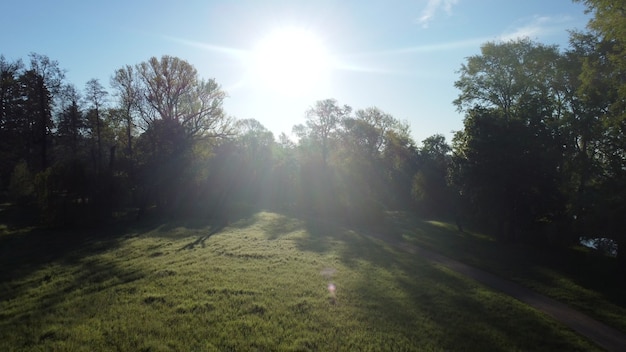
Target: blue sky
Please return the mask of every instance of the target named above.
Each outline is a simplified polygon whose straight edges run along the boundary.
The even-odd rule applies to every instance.
[[[153,56],[172,55],[190,61],[204,78],[215,78],[230,95],[224,105],[228,114],[240,118],[255,118],[277,135],[281,132],[289,133],[294,125],[303,122],[305,110],[317,100],[331,97],[356,109],[375,106],[410,124],[413,136],[418,142],[435,133],[443,133],[450,140],[451,131],[461,129],[463,117],[452,104],[458,93],[452,84],[459,77],[456,72],[467,56],[478,54],[482,43],[526,36],[539,42],[567,47],[568,29],[584,29],[588,19],[583,6],[568,0],[448,0],[374,1],[328,0],[306,1],[166,1],[152,0],[68,1],[23,0],[3,2],[0,26],[0,53],[10,60],[27,57],[30,52],[40,53],[58,61],[66,71],[67,80],[82,89],[89,79],[97,78],[108,88],[110,77],[117,68],[142,62]],[[270,89],[262,83],[251,81],[249,59],[260,42],[271,33],[282,28],[301,28],[315,35],[332,61],[323,85],[302,95],[292,95]]]

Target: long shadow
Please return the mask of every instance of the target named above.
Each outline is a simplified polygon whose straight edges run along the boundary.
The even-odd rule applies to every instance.
[[[470,265],[474,266],[548,294],[569,305],[623,331],[625,327],[623,317],[626,310],[626,283],[621,279],[614,259],[591,251],[576,247],[566,248],[499,242],[487,236],[469,231],[460,234],[452,224],[441,221],[426,221],[414,219],[400,219],[399,224],[394,234],[395,238],[404,238],[407,242],[431,249]],[[562,291],[554,289],[561,286],[566,288]],[[567,288],[567,282],[572,282],[571,287]]]
[[[334,221],[308,218],[304,221],[308,236],[296,240],[297,247],[301,250],[323,253],[335,250],[340,245],[339,260],[348,267],[359,271],[363,279],[356,281],[350,289],[368,302],[360,309],[358,321],[371,325],[373,330],[390,329],[384,335],[394,336],[394,326],[414,326],[414,331],[422,332],[424,323],[432,325],[436,334],[428,344],[419,339],[425,337],[409,334],[401,337],[417,348],[439,346],[445,350],[479,350],[502,351],[537,347],[536,341],[545,341],[545,350],[572,350],[578,345],[570,340],[574,335],[565,335],[551,324],[523,306],[492,292],[497,301],[486,301],[478,286],[415,255],[396,250],[381,240],[383,231],[386,236],[384,241],[399,242],[415,231],[417,225],[424,231],[432,231],[432,236],[450,236],[450,231],[427,223],[421,224],[407,223],[395,228],[383,223],[378,226],[356,226]],[[395,289],[377,284],[378,267],[396,272]],[[467,341],[464,346],[452,345],[451,341]],[[281,222],[275,227],[284,228],[288,224]],[[509,341],[507,348],[499,341]],[[524,329],[524,334],[519,333],[519,328]],[[514,314],[502,314],[505,310]],[[360,265],[365,261],[371,265]]]
[[[227,222],[221,221],[214,225],[210,225],[209,230],[210,230],[207,234],[199,236],[197,239],[190,243],[183,246],[180,250],[192,250],[198,247],[205,248],[206,246],[206,241],[212,236],[220,232],[227,226]]]
[[[22,209],[4,204],[0,213],[0,288],[0,300],[9,299],[21,294],[26,289],[26,285],[16,285],[15,283],[50,264],[72,265],[78,263],[84,258],[115,249],[125,239],[157,229],[163,229],[163,233],[167,233],[166,228],[183,225],[199,228],[206,225],[204,219],[184,219],[178,222],[153,214],[149,214],[138,222],[135,218],[121,218],[102,225],[82,228],[47,228],[31,225],[37,223],[35,219]]]
[[[132,284],[146,275],[142,269],[101,258],[83,258],[80,263],[73,265],[69,271],[62,269],[58,273],[54,270],[46,270],[47,276],[21,284],[21,288],[11,290],[12,292],[3,292],[0,301],[20,293],[21,290],[28,289],[27,295],[34,295],[37,300],[19,300],[24,304],[17,305],[8,303],[7,307],[11,307],[11,313],[0,312],[0,329],[14,335],[19,331],[21,335],[17,341],[26,348],[48,339],[66,339],[64,332],[76,325],[83,324],[99,314],[102,309],[107,309],[108,305],[112,304],[108,295],[91,294],[103,291],[109,291],[113,295],[117,294],[128,295],[138,291],[137,285]],[[72,302],[72,316],[68,319],[63,319],[65,306],[69,298]],[[63,318],[62,324],[60,329],[50,325],[50,321],[58,321]],[[62,275],[58,280],[56,274]]]
[[[6,287],[12,282],[29,275],[52,263],[67,264],[75,264],[85,257],[110,250],[117,247],[120,239],[127,232],[118,228],[108,228],[77,230],[68,230],[33,228],[19,233],[0,236],[0,284]],[[0,301],[19,295],[21,291],[19,287],[14,287],[10,290],[0,290]],[[26,288],[22,285],[22,289]]]
[[[601,293],[614,304],[626,308],[626,283],[621,280],[615,259],[586,250],[577,250],[573,248],[565,248],[519,244],[503,243],[476,236],[459,234],[428,222],[422,222],[420,237],[436,243],[439,249],[448,250],[456,257],[469,264],[475,264],[485,268],[499,268],[508,272],[515,276],[531,278],[549,287],[553,282],[554,278],[541,273],[541,269],[547,269],[552,270],[578,285]]]

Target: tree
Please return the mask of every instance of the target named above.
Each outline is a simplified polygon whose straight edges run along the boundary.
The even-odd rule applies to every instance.
[[[142,102],[140,110],[143,120],[149,125],[157,119],[174,121],[182,126],[189,137],[222,137],[233,134],[232,121],[226,117],[223,111],[223,104],[226,94],[214,79],[205,80],[199,79],[195,68],[187,62],[176,57],[163,56],[160,60],[154,57],[136,66],[139,81],[137,88],[141,95]]]
[[[590,49],[584,57],[579,93],[583,101],[593,108],[591,115],[598,129],[599,134],[593,134],[592,146],[586,149],[593,153],[590,164],[599,168],[585,179],[585,194],[589,204],[581,214],[581,225],[601,233],[605,237],[615,239],[618,244],[618,264],[626,276],[626,237],[623,232],[626,225],[623,215],[626,204],[623,199],[626,195],[626,143],[623,137],[626,133],[626,102],[623,98],[626,94],[626,22],[626,8],[622,1],[600,0],[581,0],[587,7],[587,12],[594,14],[587,25],[591,32],[588,36]]]
[[[382,168],[387,173],[385,182],[389,185],[388,190],[388,198],[385,202],[391,207],[397,209],[405,209],[410,207],[414,203],[411,196],[412,182],[413,177],[417,171],[418,161],[418,149],[416,144],[410,135],[409,125],[401,124],[401,128],[397,128],[387,131],[385,138],[385,147],[382,154]]]
[[[124,112],[126,124],[126,142],[129,154],[133,156],[130,168],[131,179],[141,194],[137,195],[143,204],[150,199],[171,209],[179,204],[180,195],[176,192],[186,187],[185,184],[197,176],[198,165],[205,157],[194,159],[199,150],[205,150],[216,144],[218,139],[235,135],[233,120],[223,112],[223,104],[226,94],[214,79],[205,80],[198,77],[196,69],[186,61],[176,57],[164,56],[159,59],[154,57],[133,67],[127,66],[118,70],[112,79],[112,84],[118,92],[120,111]],[[135,120],[144,131],[135,142],[131,141]],[[134,119],[134,113],[140,118]]]
[[[60,90],[64,76],[64,72],[60,69],[57,61],[51,60],[46,56],[34,53],[30,53],[30,69],[23,74],[23,82],[26,86],[26,96],[30,105],[32,110],[25,113],[32,115],[33,137],[33,143],[40,146],[40,161],[38,169],[42,170],[48,167],[48,150],[50,131],[53,126],[52,117],[52,110],[53,98]]]
[[[6,60],[4,56],[0,55],[0,187],[7,187],[11,172],[20,159],[24,158],[25,127],[21,122],[23,118],[21,107],[22,98],[20,84],[20,76],[23,70],[23,63],[19,61],[10,62]]]
[[[273,134],[255,119],[247,119],[238,121],[237,126],[238,134],[232,138],[223,141],[217,145],[214,151],[215,155],[210,162],[210,169],[209,183],[213,201],[212,213],[222,215],[226,208],[231,212],[237,212],[260,205],[267,206],[273,206],[271,200],[275,198],[275,185],[272,181],[274,162],[273,154],[275,143]],[[278,185],[283,187],[288,185]]]
[[[338,152],[339,158],[337,167],[343,172],[343,180],[342,187],[350,191],[347,197],[356,208],[363,208],[363,204],[377,204],[381,207],[393,207],[398,206],[398,195],[410,194],[410,185],[405,183],[407,174],[414,171],[413,141],[410,137],[409,126],[375,107],[370,108],[357,110],[354,115],[344,118],[339,136]]]
[[[306,120],[305,125],[295,126],[293,131],[300,137],[307,137],[311,142],[320,147],[323,167],[327,166],[328,162],[329,149],[333,138],[335,138],[343,120],[348,117],[352,110],[348,105],[339,106],[336,100],[332,99],[317,101],[314,106],[307,110],[305,114]]]
[[[451,147],[447,144],[444,136],[440,134],[436,134],[422,141],[422,146],[419,151],[418,171],[413,178],[412,192],[416,200],[421,211],[431,215],[449,216],[453,210],[452,203],[454,202],[452,189],[448,185],[448,171],[450,164],[450,159]]]
[[[396,129],[403,129],[402,123],[389,114],[386,113],[375,107],[371,107],[364,109],[360,109],[355,112],[356,119],[347,119],[345,126],[353,125],[357,130],[362,129],[356,133],[361,135],[361,140],[360,144],[364,146],[369,152],[372,155],[383,152],[385,145],[387,132]]]
[[[561,57],[555,47],[536,44],[527,39],[502,43],[487,43],[481,49],[481,55],[468,58],[468,63],[460,68],[461,77],[454,85],[462,91],[454,102],[460,110],[466,111],[464,130],[457,133],[454,140],[455,170],[452,179],[456,181],[456,186],[475,208],[482,210],[483,220],[487,220],[487,213],[495,215],[498,234],[505,240],[531,240],[520,236],[520,231],[529,236],[536,233],[541,224],[551,224],[563,218],[564,201],[561,193],[560,172],[563,168],[563,139],[558,128],[564,115],[562,83],[559,79]]]
[[[472,56],[467,59],[467,63],[462,65],[459,71],[461,77],[454,84],[460,91],[459,97],[453,102],[461,112],[477,104],[483,107],[496,108],[501,110],[504,118],[509,118],[516,114],[515,110],[526,96],[537,94],[547,95],[553,86],[551,82],[554,76],[556,63],[559,56],[557,47],[534,43],[528,39],[522,39],[502,43],[488,42],[481,47],[481,54]]]
[[[117,92],[120,108],[124,113],[124,119],[126,126],[126,151],[131,157],[133,153],[133,145],[132,141],[133,135],[133,131],[135,126],[133,112],[138,109],[141,95],[138,85],[139,84],[136,72],[137,72],[132,66],[126,65],[126,66],[117,70],[111,79],[111,85]]]
[[[76,88],[72,85],[66,85],[62,90],[61,97],[62,95],[61,111],[58,116],[56,136],[58,137],[60,146],[66,147],[69,151],[70,158],[76,158],[78,153],[80,141],[86,125],[83,113],[79,105],[80,95]],[[67,154],[65,149],[62,154]]]
[[[619,91],[622,96],[626,93],[626,82],[623,78],[623,75],[626,71],[626,7],[621,0],[573,0],[584,3],[587,7],[587,12],[593,14],[587,26],[593,31],[605,42],[614,44],[613,50],[609,53],[608,58],[611,62],[614,68],[616,83]],[[620,101],[621,109],[625,108]]]
[[[473,207],[470,211],[485,224],[496,225],[496,236],[507,241],[531,241],[530,237],[521,237],[522,233],[529,236],[537,233],[538,226],[545,222],[550,223],[558,219],[562,205],[560,197],[558,181],[558,163],[554,159],[559,153],[553,153],[556,143],[536,136],[537,129],[528,127],[523,118],[507,119],[503,118],[499,110],[478,108],[469,112],[464,121],[464,130],[457,133],[454,140],[455,165],[452,179],[456,181],[457,188]]]
[[[95,157],[95,168],[97,173],[101,172],[102,164],[102,124],[101,109],[105,103],[105,99],[108,93],[97,79],[91,79],[86,83],[85,92],[86,103],[90,105],[90,109],[88,112],[88,118],[93,130],[95,129],[96,144]]]

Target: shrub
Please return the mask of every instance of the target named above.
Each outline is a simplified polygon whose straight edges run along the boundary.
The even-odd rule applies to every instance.
[[[26,204],[33,200],[33,197],[35,193],[34,184],[34,179],[32,174],[30,171],[26,162],[22,160],[15,166],[11,175],[9,187],[9,194],[12,200],[19,204]]]

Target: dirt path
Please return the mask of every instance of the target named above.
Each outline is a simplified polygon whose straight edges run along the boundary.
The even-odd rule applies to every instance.
[[[608,326],[557,301],[546,296],[537,293],[520,285],[504,279],[482,270],[467,265],[447,257],[404,242],[392,242],[387,238],[376,236],[393,246],[402,250],[419,255],[426,259],[464,275],[484,285],[504,293],[541,311],[593,341],[598,345],[608,351],[626,351],[626,335],[618,330]]]

